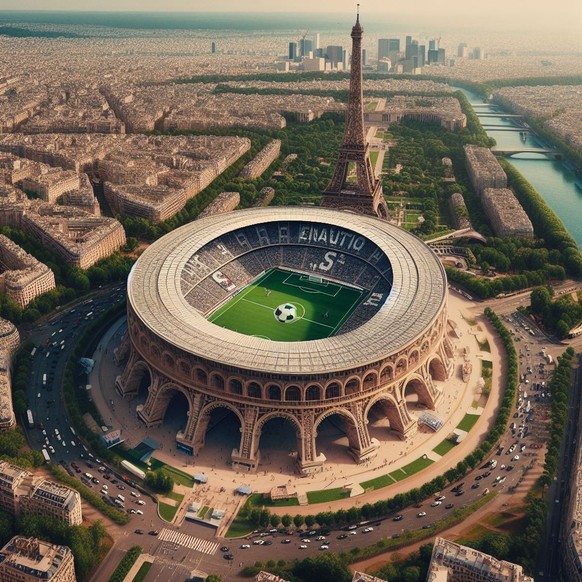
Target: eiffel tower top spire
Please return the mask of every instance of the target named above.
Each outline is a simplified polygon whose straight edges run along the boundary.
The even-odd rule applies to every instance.
[[[362,74],[362,52],[361,45],[364,32],[359,19],[359,5],[358,3],[357,17],[351,33],[352,45],[349,96],[345,125],[343,143],[339,150],[339,155],[333,176],[322,197],[322,206],[349,210],[384,217],[388,216],[387,207],[382,195],[381,182],[376,178],[371,165],[369,154],[369,147],[365,137],[364,124]]]
[[[357,4],[357,15],[356,22],[353,28],[352,29],[352,39],[354,36],[354,34],[359,32],[359,33],[361,37],[363,33],[363,29],[360,24],[359,19],[359,12],[360,4]]]

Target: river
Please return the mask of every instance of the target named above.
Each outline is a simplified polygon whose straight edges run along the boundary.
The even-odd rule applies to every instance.
[[[524,153],[515,155],[508,159],[516,168],[532,185],[545,200],[548,205],[560,218],[581,249],[582,249],[582,193],[576,186],[576,174],[563,161],[551,159],[543,154]],[[518,120],[502,118],[504,111],[495,105],[484,104],[482,98],[464,89],[460,89],[468,98],[488,135],[496,140],[498,147],[542,147],[546,145],[536,136],[529,133],[523,136],[519,130]],[[500,113],[500,117],[480,117],[485,114]],[[506,131],[513,127],[517,131]],[[582,178],[578,178],[579,182],[582,186]]]

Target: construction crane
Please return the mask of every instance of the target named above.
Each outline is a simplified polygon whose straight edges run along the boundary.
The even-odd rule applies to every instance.
[[[298,40],[299,50],[300,56],[305,56],[305,44],[304,42],[308,33],[309,33],[309,29],[305,31],[305,33]]]

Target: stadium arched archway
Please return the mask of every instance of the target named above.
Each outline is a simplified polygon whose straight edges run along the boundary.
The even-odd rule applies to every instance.
[[[337,382],[332,382],[326,386],[325,391],[325,400],[336,398],[340,398],[342,396],[341,385]]]
[[[368,430],[371,438],[375,438],[381,442],[393,440],[400,440],[404,434],[404,423],[399,409],[394,398],[389,395],[381,395],[374,400],[370,401],[365,411],[365,417],[368,422]]]
[[[162,387],[163,392],[159,397],[166,401],[165,406],[165,411],[163,417],[163,425],[174,432],[184,432],[188,423],[189,413],[191,406],[190,400],[182,390],[174,386]]]
[[[426,384],[421,378],[416,377],[407,380],[402,390],[402,395],[408,410],[417,410],[434,409],[434,401]]]
[[[301,389],[297,386],[290,386],[285,389],[285,401],[297,402],[301,401]]]
[[[294,472],[299,448],[299,441],[301,433],[301,428],[298,422],[292,415],[281,412],[274,412],[259,419],[256,426],[254,440],[260,453],[260,466],[267,471],[292,474]]]
[[[316,401],[321,400],[321,387],[318,385],[311,385],[306,388],[305,397],[305,401]]]
[[[125,383],[124,394],[135,394],[137,399],[137,404],[143,404],[146,400],[149,394],[152,382],[152,376],[151,371],[147,363],[143,361],[138,361],[133,367]]]
[[[345,384],[344,390],[345,396],[356,394],[361,391],[361,382],[358,377],[354,376],[349,379]]]
[[[443,382],[446,380],[447,376],[446,368],[439,357],[435,355],[430,361],[428,366],[428,370],[431,377],[434,382]]]
[[[241,445],[241,428],[244,422],[237,409],[228,403],[217,401],[205,406],[200,413],[194,436],[194,448],[200,463],[206,466],[213,466],[223,464],[230,464],[233,449],[239,449]]]
[[[237,379],[231,379],[228,384],[228,389],[229,393],[238,395],[242,395],[243,391],[243,385],[241,381]]]
[[[256,382],[251,382],[246,385],[247,396],[252,398],[261,399],[262,397],[262,389],[260,385]]]
[[[322,414],[314,423],[315,441],[315,447],[317,454],[324,454],[327,460],[336,463],[348,462],[352,458],[349,454],[349,449],[356,451],[360,451],[360,444],[357,432],[356,420],[347,410],[341,409],[336,409]]]
[[[281,387],[277,385],[273,384],[267,386],[266,397],[266,399],[271,400],[280,401],[281,399]]]

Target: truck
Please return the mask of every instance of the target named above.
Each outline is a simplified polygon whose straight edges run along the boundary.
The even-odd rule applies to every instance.
[[[128,461],[126,460],[122,460],[121,465],[124,469],[143,480],[144,478],[145,480],[145,472],[140,469]]]
[[[43,387],[46,386],[47,380],[47,374],[45,374],[47,373],[43,374],[43,378],[42,383],[43,381]]]
[[[42,454],[46,463],[49,463],[51,460],[48,451],[44,448],[41,451]]]
[[[32,429],[33,427],[34,429],[34,420],[32,412],[29,408],[26,413],[27,415],[28,427]]]

